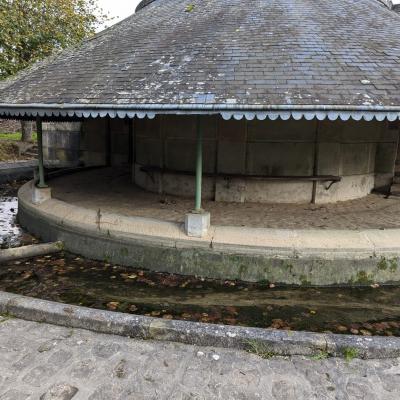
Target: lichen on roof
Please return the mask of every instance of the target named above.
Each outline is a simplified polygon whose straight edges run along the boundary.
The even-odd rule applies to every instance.
[[[12,105],[31,104],[107,104],[111,105],[154,104],[200,105],[206,104],[268,107],[274,105],[326,107],[339,105],[352,106],[400,107],[400,17],[376,0],[255,0],[250,2],[241,0],[145,0],[146,6],[132,16],[83,43],[80,47],[68,50],[23,72],[13,79],[0,85],[0,104]]]

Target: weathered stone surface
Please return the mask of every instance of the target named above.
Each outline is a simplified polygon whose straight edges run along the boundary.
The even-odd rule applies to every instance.
[[[0,384],[0,400],[71,400],[103,399],[110,400],[143,399],[166,400],[201,399],[214,400],[323,400],[398,400],[400,396],[400,359],[374,360],[364,360],[356,359],[349,361],[333,358],[319,360],[303,356],[263,358],[237,350],[137,340],[111,335],[100,334],[78,329],[72,331],[67,328],[15,319],[10,319],[0,324],[0,350],[5,349],[11,341],[27,341],[31,346],[13,347],[14,359],[30,358],[29,365],[15,365],[10,358],[0,359],[0,377],[4,369],[10,372]],[[45,373],[48,359],[60,352],[71,354],[71,358],[54,370],[52,377]],[[39,353],[37,349],[43,341],[56,340],[57,346],[45,353]],[[113,350],[106,352],[109,358],[103,358],[104,353],[97,350],[104,347]],[[41,378],[41,382],[23,378],[28,375]],[[115,353],[117,345],[120,352]]]
[[[45,393],[40,397],[40,400],[70,400],[77,394],[78,390],[77,388],[68,384],[62,383],[58,384],[57,384],[52,387]]]
[[[144,316],[127,314],[69,305],[12,294],[0,291],[0,309],[16,317],[34,321],[45,322],[68,327],[89,329],[98,332],[137,338],[219,347],[241,349],[249,349],[249,342],[255,342],[267,348],[269,353],[280,355],[304,355],[311,356],[323,353],[336,356],[345,356],[346,350],[351,349],[354,356],[362,358],[391,358],[400,357],[400,338],[394,337],[345,335],[302,332],[200,323],[176,320],[167,320]],[[30,371],[23,379],[36,385],[40,376],[51,376],[62,359],[66,361],[71,358],[69,352],[63,352],[59,347],[59,340],[51,338],[54,347],[48,346],[48,341],[41,344],[39,354],[45,354],[57,348],[57,352],[51,356],[45,366]],[[91,348],[90,357],[111,360],[115,357],[119,357],[123,350],[117,341],[98,343]],[[69,332],[63,339],[68,339],[73,333]],[[11,358],[9,352],[5,359]],[[29,346],[28,342],[22,348]],[[29,364],[22,362],[22,366]]]

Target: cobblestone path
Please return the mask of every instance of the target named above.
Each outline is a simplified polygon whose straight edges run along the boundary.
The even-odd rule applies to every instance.
[[[213,348],[204,348],[179,344],[143,341],[120,337],[14,319],[0,319],[0,400],[49,399],[76,400],[85,399],[130,400],[171,399],[175,400],[206,399],[240,400],[267,399],[280,400],[371,399],[400,400],[400,360],[357,360],[347,361],[333,358],[322,360],[314,360],[302,357],[264,359],[245,352]]]

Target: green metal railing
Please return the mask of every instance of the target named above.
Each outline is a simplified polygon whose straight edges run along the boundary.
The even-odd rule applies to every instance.
[[[42,120],[39,116],[36,120],[37,129],[37,133],[38,155],[38,161],[39,177],[39,181],[37,185],[38,188],[47,188],[47,186],[45,182],[44,173],[43,151],[43,137]]]

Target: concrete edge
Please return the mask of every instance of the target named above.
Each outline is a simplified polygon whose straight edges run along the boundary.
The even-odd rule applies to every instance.
[[[6,162],[0,163],[0,184],[8,183],[15,180],[26,179],[31,179],[34,174],[34,170],[37,166],[37,160],[26,160],[24,161],[10,162]]]
[[[311,257],[322,260],[358,259],[358,260],[383,257],[400,257],[400,229],[388,229],[383,231],[376,229],[354,230],[316,230],[253,228],[212,225],[209,234],[203,238],[189,237],[184,233],[183,223],[170,222],[151,218],[132,216],[126,216],[105,212],[101,212],[102,222],[96,225],[96,211],[67,203],[61,200],[50,199],[48,204],[38,205],[33,204],[30,200],[32,196],[32,182],[28,182],[19,189],[18,198],[21,206],[30,212],[62,226],[81,230],[96,236],[100,234],[112,237],[124,237],[163,246],[178,248],[189,248],[196,247],[234,254],[246,254],[258,256],[264,256],[306,258]],[[228,240],[232,235],[234,240]]]
[[[48,301],[0,291],[0,313],[27,320],[52,324],[73,328],[83,329],[106,334],[112,334],[145,340],[151,340],[175,342],[201,346],[207,346],[249,350],[252,344],[258,344],[268,355],[298,355],[311,356],[321,354],[340,357],[345,357],[347,353],[351,353],[354,357],[367,359],[400,357],[400,338],[386,337],[362,337],[358,336],[291,331],[219,325],[175,320],[167,320],[150,317],[100,310]]]

